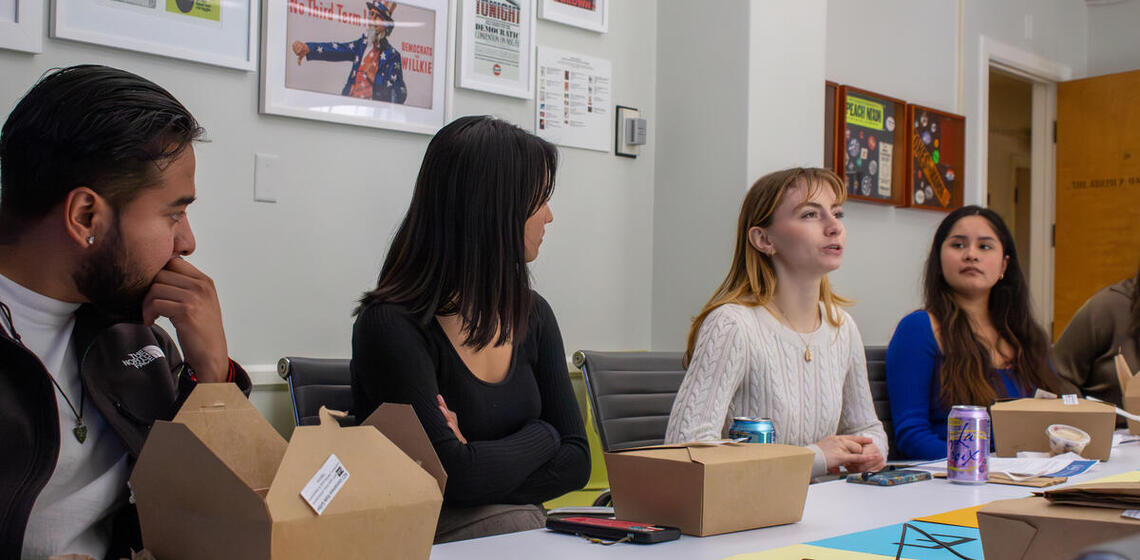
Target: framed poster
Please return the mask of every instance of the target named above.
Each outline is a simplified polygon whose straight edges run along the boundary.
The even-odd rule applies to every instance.
[[[824,126],[824,143],[823,168],[832,170],[843,177],[842,171],[835,165],[837,149],[835,139],[841,126],[840,122],[837,118],[838,112],[838,92],[839,86],[836,82],[825,81]]]
[[[535,108],[535,135],[558,145],[608,152],[611,144],[613,120],[611,116],[612,80],[612,61],[547,47],[539,47],[537,51],[538,81]]]
[[[459,86],[497,94],[529,99],[533,96],[534,76],[534,34],[536,15],[534,0],[460,0],[462,10],[459,36]]]
[[[324,5],[305,0],[275,0],[268,2],[264,13],[260,111],[264,113],[428,134],[434,134],[446,121],[445,93],[450,12],[448,0],[408,0],[403,2],[352,0],[347,4]]]
[[[42,52],[43,20],[43,0],[0,0],[0,48],[36,53]]]
[[[917,105],[907,105],[907,117],[909,137],[907,203],[908,207],[950,211],[963,205],[964,192],[965,134],[965,117]]]
[[[608,6],[609,0],[541,0],[541,17],[547,20],[602,33],[608,32]]]
[[[52,37],[68,39],[250,71],[256,69],[257,45],[258,0],[54,0],[52,17]]]
[[[902,156],[906,145],[906,129],[903,125],[906,103],[900,100],[849,86],[840,86],[838,90],[839,103],[837,109],[842,111],[841,124],[836,136],[837,146],[835,163],[838,174],[845,179],[849,199],[898,206],[905,205],[904,189],[906,178],[906,161]]]

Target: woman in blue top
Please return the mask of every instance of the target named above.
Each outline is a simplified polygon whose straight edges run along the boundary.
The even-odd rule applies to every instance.
[[[1049,341],[1044,331],[1035,320],[1030,307],[1028,286],[1021,270],[1012,236],[1000,216],[991,210],[968,205],[949,214],[937,228],[926,264],[924,276],[924,308],[901,319],[887,350],[887,380],[897,448],[907,457],[928,459],[946,457],[947,416],[951,406],[960,404],[989,406],[998,399],[1032,396],[1037,388],[1058,392],[1062,385],[1048,364]]]

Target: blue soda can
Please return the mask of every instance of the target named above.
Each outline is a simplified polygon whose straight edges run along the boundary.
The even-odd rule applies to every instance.
[[[986,408],[980,406],[954,405],[948,417],[947,460],[947,477],[951,482],[966,484],[979,484],[988,482],[988,457],[990,446],[990,420]]]
[[[743,442],[754,443],[775,443],[775,432],[773,422],[768,418],[734,417],[733,422],[730,427],[729,432],[729,438],[742,440]]]

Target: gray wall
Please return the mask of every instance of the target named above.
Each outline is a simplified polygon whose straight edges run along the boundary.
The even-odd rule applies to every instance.
[[[1140,1],[1129,0],[1119,3],[1106,5],[1090,6],[1088,10],[1088,76],[1094,76],[1140,69]]]
[[[564,149],[553,207],[555,218],[533,271],[537,286],[558,312],[568,352],[582,347],[601,349],[682,349],[690,320],[726,274],[739,204],[750,183],[765,172],[792,165],[818,165],[822,160],[822,80],[830,79],[968,116],[966,202],[983,201],[986,183],[974,158],[984,127],[977,121],[982,35],[1072,68],[1074,78],[1137,67],[1140,49],[1133,29],[1140,20],[1140,1],[1088,8],[1079,0],[859,0],[719,0],[713,9],[698,9],[688,0],[620,0],[611,2],[610,32],[602,35],[539,20],[536,43],[611,59],[614,72],[614,103],[639,107],[650,122],[650,141],[636,161],[578,149]],[[258,75],[63,40],[45,39],[43,55],[0,50],[0,114],[4,114],[47,67],[95,61],[136,71],[171,89],[202,120],[214,142],[199,146],[198,197],[190,216],[200,243],[193,262],[213,276],[220,290],[231,353],[264,381],[273,381],[272,365],[281,355],[348,356],[353,300],[374,283],[380,260],[407,203],[428,136],[257,115]],[[939,214],[852,202],[846,205],[848,234],[846,264],[831,276],[838,290],[858,302],[851,310],[869,344],[886,344],[899,317],[919,306],[918,277]],[[456,89],[452,115],[490,113],[531,129],[533,102]],[[276,205],[252,201],[253,153],[281,155],[284,171]],[[288,420],[285,392],[264,385],[253,398],[271,418]]]
[[[729,263],[738,208],[749,183],[768,171],[795,165],[819,165],[822,158],[822,80],[828,79],[967,116],[966,204],[984,201],[985,181],[974,158],[984,125],[978,121],[979,72],[987,66],[979,58],[982,35],[1069,67],[1077,78],[1085,72],[1087,26],[1085,4],[1069,0],[1029,1],[1022,0],[945,2],[901,0],[828,0],[824,2],[718,2],[716,12],[689,10],[683,2],[663,1],[658,6],[658,61],[669,62],[659,70],[654,263],[653,348],[683,349],[689,322],[722,280]],[[944,214],[854,202],[845,205],[848,240],[844,266],[830,276],[838,292],[857,301],[851,310],[867,344],[887,344],[899,318],[920,306],[920,274],[933,231]],[[696,52],[672,38],[685,35],[702,37],[703,52]],[[750,46],[747,52],[736,51],[743,42]]]
[[[414,179],[429,136],[257,114],[258,75],[249,73],[63,40],[45,39],[42,55],[0,50],[0,115],[4,115],[47,68],[86,62],[109,64],[134,71],[161,84],[184,102],[206,127],[211,142],[198,145],[198,199],[189,214],[199,245],[191,261],[214,277],[220,292],[229,344],[235,358],[246,364],[273,364],[280,355],[348,356],[353,301],[374,284],[382,256],[409,202]],[[635,161],[610,154],[563,147],[557,187],[552,204],[555,217],[533,270],[537,286],[557,311],[568,347],[632,348],[649,346],[649,326],[655,145],[652,141]],[[539,20],[537,43],[613,60],[614,102],[637,107],[655,123],[656,60],[653,48],[657,36],[655,3],[645,0],[612,2],[610,33],[600,34]],[[493,114],[532,130],[533,102],[456,88],[453,115]],[[252,194],[254,152],[278,154],[284,163],[277,204],[254,203]]]
[[[743,0],[718,1],[716,10],[694,10],[691,3],[669,0],[657,4],[658,101],[656,183],[654,202],[652,347],[659,350],[683,348],[691,317],[697,313],[724,275],[730,261],[735,223],[742,196],[749,184],[747,147],[749,30],[750,4]],[[690,39],[699,37],[699,47]]]
[[[381,259],[409,201],[414,181],[429,136],[258,114],[258,75],[134,52],[49,38],[45,29],[44,52],[36,55],[0,49],[0,113],[3,117],[45,69],[80,63],[100,63],[124,68],[154,80],[184,102],[206,128],[211,142],[196,146],[198,200],[188,213],[199,245],[191,261],[214,278],[222,303],[227,338],[232,355],[265,382],[274,381],[273,365],[283,354],[347,358],[354,301],[375,283]],[[532,268],[537,289],[549,300],[559,318],[568,352],[580,347],[605,349],[644,348],[650,346],[655,141],[651,140],[637,159],[564,147],[552,207],[556,220],[549,225],[541,255]],[[536,43],[609,59],[613,62],[613,102],[637,108],[656,125],[656,5],[651,0],[623,0],[611,3],[609,34],[600,34],[539,19]],[[492,114],[533,130],[533,102],[456,88],[452,115]],[[278,154],[283,164],[277,204],[253,202],[254,152]],[[254,400],[272,418],[288,420],[287,394],[264,386]]]

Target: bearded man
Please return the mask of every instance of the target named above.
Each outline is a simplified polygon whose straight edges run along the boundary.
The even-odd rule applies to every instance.
[[[245,372],[229,359],[218,298],[212,280],[183,258],[196,249],[186,210],[196,197],[194,143],[204,132],[187,109],[163,88],[135,74],[103,66],[83,65],[56,70],[46,75],[19,101],[0,130],[0,439],[5,445],[0,461],[0,558],[45,558],[54,554],[81,553],[97,558],[129,556],[126,546],[140,548],[137,515],[128,502],[127,478],[153,422],[170,419],[197,382],[235,382],[248,393],[251,384]],[[181,348],[153,321],[166,316],[176,329]],[[185,476],[195,477],[194,467],[187,464]]]

